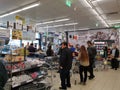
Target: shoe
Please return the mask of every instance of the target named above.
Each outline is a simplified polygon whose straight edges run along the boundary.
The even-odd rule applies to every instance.
[[[71,88],[71,85],[67,85],[68,88]]]
[[[86,82],[83,82],[83,85],[86,85]]]
[[[84,82],[79,82],[80,85],[84,84],[82,83]]]
[[[67,90],[67,88],[59,87],[60,90]]]
[[[117,70],[117,68],[114,69]]]
[[[96,77],[94,76],[90,76],[89,79],[90,80],[94,79]]]

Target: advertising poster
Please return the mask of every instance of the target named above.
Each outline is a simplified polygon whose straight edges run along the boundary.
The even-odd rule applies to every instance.
[[[100,29],[96,30],[87,30],[77,31],[73,32],[75,31],[71,32],[68,32],[68,42],[73,45],[79,44],[80,45],[86,45],[86,44],[88,40],[92,41],[99,40],[114,40],[115,44],[117,44],[118,46],[119,42],[119,35],[118,30],[112,29]],[[76,37],[77,36],[77,38],[73,38]]]
[[[20,30],[13,30],[12,33],[12,39],[21,40],[22,38],[22,31]]]
[[[76,32],[68,32],[68,42],[73,45],[79,44],[80,45],[85,45],[87,41],[89,38],[88,31],[80,31]]]

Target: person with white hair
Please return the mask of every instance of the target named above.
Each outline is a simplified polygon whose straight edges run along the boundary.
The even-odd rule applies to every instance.
[[[117,59],[119,56],[119,51],[116,45],[114,44],[113,43],[113,47],[111,51],[111,59],[112,57],[111,62],[111,68],[112,66],[111,70],[112,69],[118,70],[117,69],[119,65],[119,63]]]

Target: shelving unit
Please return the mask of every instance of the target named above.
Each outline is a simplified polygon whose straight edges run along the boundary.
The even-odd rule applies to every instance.
[[[46,68],[43,69],[44,66],[42,65],[46,63],[45,62],[43,59],[37,58],[27,58],[25,59],[24,57],[25,60],[16,61],[12,60],[12,56],[13,57],[11,53],[10,56],[11,54],[10,60],[8,60],[7,64],[6,62],[6,67],[8,71],[9,78],[8,82],[11,88],[8,90],[23,90],[19,88],[23,87],[21,88],[23,88],[27,86],[29,84],[33,84],[35,82],[37,83],[45,79],[46,78],[48,73],[47,74],[47,70],[43,70]],[[14,56],[17,55],[19,54],[14,54]]]

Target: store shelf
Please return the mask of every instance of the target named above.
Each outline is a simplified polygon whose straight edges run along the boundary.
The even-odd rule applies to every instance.
[[[34,65],[29,68],[22,69],[18,69],[12,70],[12,73],[14,73],[27,70],[40,67],[43,65],[41,64],[37,65]]]
[[[34,80],[39,79],[44,77],[44,75],[40,75],[40,76],[37,77],[39,78],[29,80],[27,81],[22,82],[19,84],[12,85],[12,88],[15,88],[23,85],[34,81]]]

